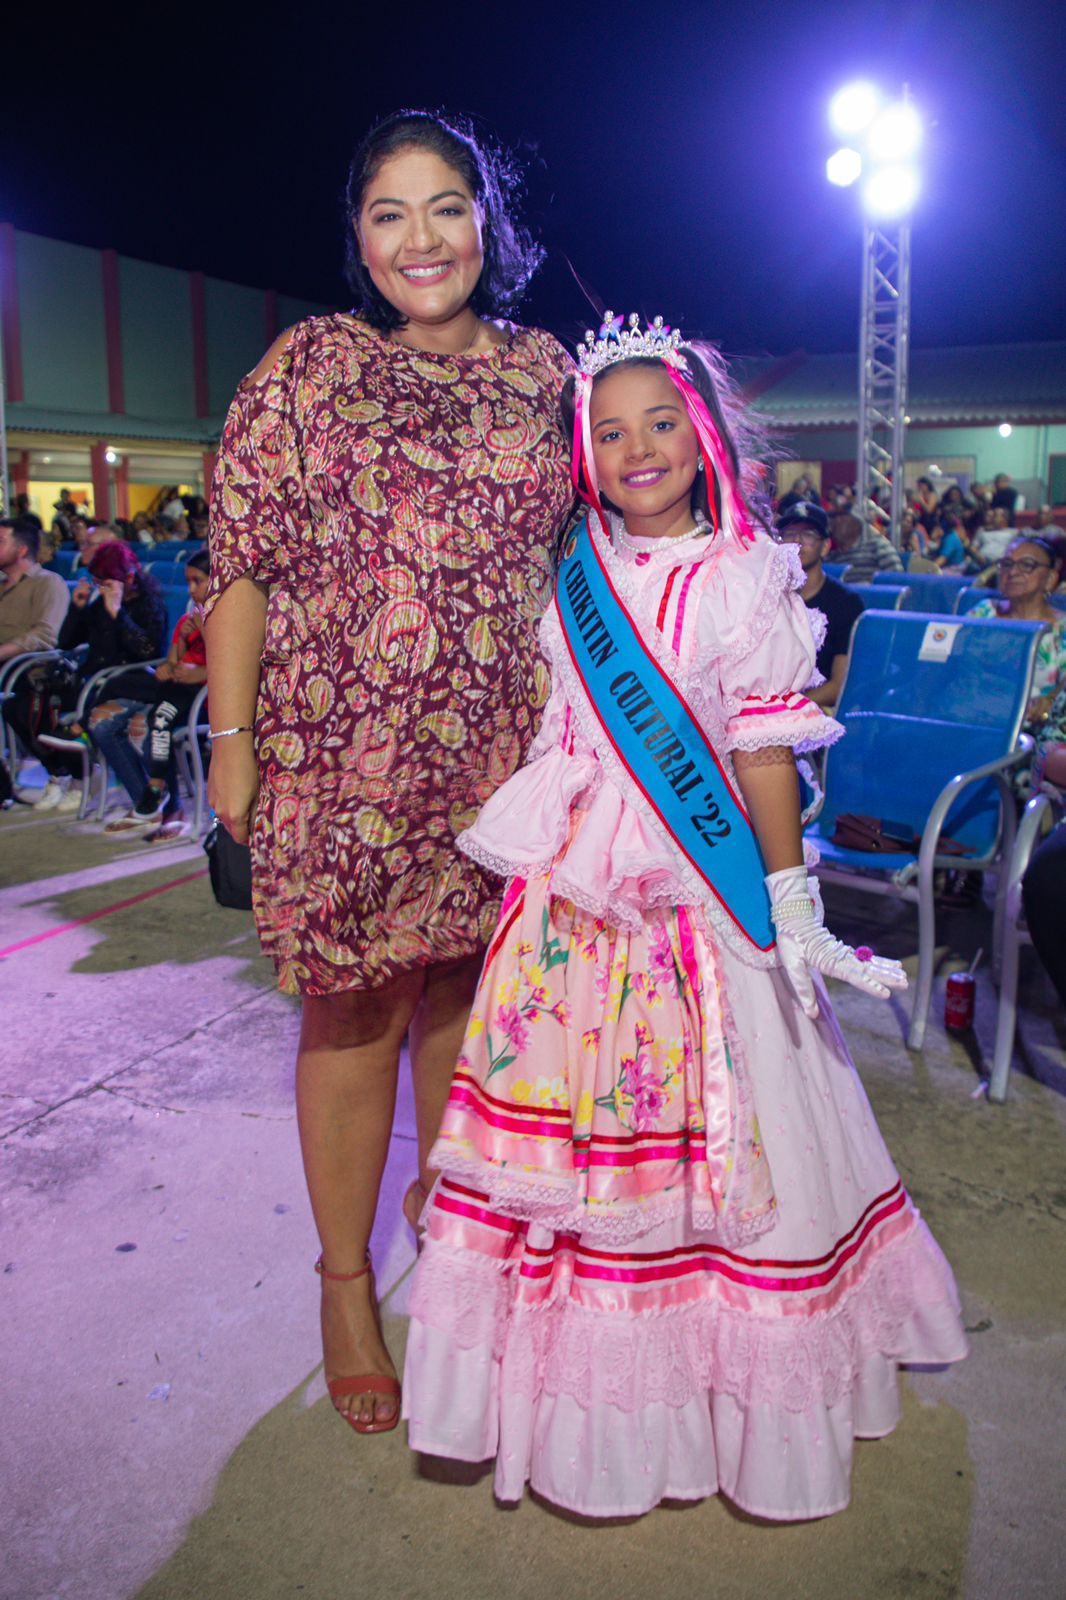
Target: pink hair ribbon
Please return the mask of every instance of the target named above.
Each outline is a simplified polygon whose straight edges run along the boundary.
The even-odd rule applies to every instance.
[[[704,399],[671,358],[663,357],[670,377],[682,396],[700,442],[708,475],[713,472],[721,491],[727,524],[742,547],[754,543],[755,539],[726,449]],[[709,495],[712,519],[715,515],[713,489]]]
[[[575,400],[572,460],[572,480],[579,496],[596,509],[602,515],[602,507],[598,490],[598,481],[592,449],[590,405],[593,380],[589,374],[578,373],[575,382]],[[582,465],[587,488],[583,487],[581,479]]]

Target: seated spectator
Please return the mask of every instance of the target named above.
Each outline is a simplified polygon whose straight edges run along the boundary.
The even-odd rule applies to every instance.
[[[778,517],[777,541],[798,544],[800,562],[806,580],[800,593],[808,609],[820,611],[826,620],[826,633],[817,653],[816,668],[826,681],[805,691],[808,698],[824,708],[832,708],[838,700],[847,666],[852,627],[864,609],[860,598],[825,573],[822,565],[829,538],[829,525],[826,513],[813,503],[797,502]]]
[[[185,515],[185,506],[177,486],[171,486],[163,492],[162,501],[160,507],[160,514],[164,517],[171,519]]]
[[[191,525],[191,534],[192,538],[200,542],[206,543],[208,537],[209,525],[209,517],[205,515],[193,519]]]
[[[922,524],[928,534],[933,534],[937,523],[939,500],[931,479],[923,476],[918,478],[915,493],[913,507],[916,519]]]
[[[0,663],[5,663],[22,654],[55,648],[60,628],[68,608],[69,598],[66,582],[56,573],[44,571],[39,562],[41,534],[38,526],[12,518],[1,518],[0,527]]]
[[[61,542],[72,542],[72,537],[70,526],[70,520],[76,513],[76,505],[71,496],[69,489],[63,487],[60,491],[60,497],[53,505],[52,531],[58,535]]]
[[[981,572],[997,563],[1004,554],[1015,536],[1009,525],[1006,511],[1003,507],[993,508],[986,509],[984,524],[971,540],[972,569]]]
[[[990,508],[992,491],[984,485],[978,482],[973,482],[970,488],[971,509],[967,513],[966,518],[967,530],[972,539],[980,529],[986,525],[985,519],[986,513]]]
[[[1050,505],[1041,505],[1036,514],[1030,531],[1037,533],[1048,540],[1059,540],[1066,539],[1066,530],[1054,522],[1052,509]]]
[[[965,569],[970,547],[960,515],[949,513],[942,516],[935,526],[930,545],[929,552],[939,571],[960,573]]]
[[[31,524],[36,527],[39,532],[43,531],[43,523],[41,519],[32,509],[29,495],[25,493],[18,493],[14,498],[13,509],[13,516],[17,522]]]
[[[1066,615],[1053,608],[1047,598],[1059,583],[1061,562],[1053,547],[1040,536],[1015,536],[998,565],[998,579],[1001,598],[982,600],[968,615],[975,618],[1007,617],[1016,620],[1044,621],[1051,629],[1040,638],[1037,648],[1027,722],[1038,727],[1045,720],[1060,679],[1066,676]]]
[[[85,681],[103,668],[151,660],[160,654],[167,620],[161,587],[150,574],[144,573],[130,547],[112,538],[93,553],[88,576],[82,576],[70,597],[70,607],[57,635],[59,650],[70,651],[87,644],[87,655],[74,666],[69,661],[26,676],[5,714],[24,745],[38,757],[50,777],[42,792],[17,791],[16,798],[43,808],[70,812],[79,808],[82,796],[70,779],[81,770],[81,761],[72,753],[42,742],[42,735],[67,737],[68,731],[60,718],[74,709]],[[71,740],[88,738],[83,727],[69,727]],[[99,588],[99,597],[91,595],[94,582]]]
[[[199,614],[208,589],[209,559],[206,552],[196,552],[186,565],[185,574],[193,610],[176,625],[167,659],[155,668],[134,668],[107,686],[107,704],[100,706],[90,728],[91,736],[124,786],[131,801],[131,809],[104,827],[108,835],[135,833],[154,827],[146,839],[153,843],[169,842],[189,831],[182,810],[172,735],[177,720],[187,715],[206,677],[206,656]],[[147,711],[146,762],[128,737],[130,725],[136,713]]]
[[[839,513],[852,512],[857,498],[857,488],[853,485],[838,485],[833,489],[830,500],[831,507],[830,516]]]
[[[68,547],[73,546],[79,553],[88,533],[88,520],[79,513],[73,513],[67,520],[68,524],[69,538]]]
[[[133,535],[134,539],[143,545],[151,545],[153,541],[151,531],[151,522],[146,512],[137,512],[132,521]]]
[[[941,497],[941,511],[948,511],[963,516],[969,511],[973,509],[973,503],[964,493],[959,484],[952,484],[946,489]]]
[[[994,480],[994,490],[991,500],[992,509],[1003,508],[1007,513],[1009,527],[1014,527],[1016,510],[1020,508],[1021,494],[1012,484],[1008,473],[999,473]]]
[[[833,553],[848,566],[844,576],[846,582],[869,582],[877,571],[902,571],[903,564],[899,553],[885,536],[871,529],[865,529],[859,518],[847,512],[837,512],[831,518]]]
[[[912,555],[925,556],[928,548],[928,537],[923,525],[917,520],[914,511],[909,507],[902,510],[900,521],[900,530],[899,549]]]
[[[805,502],[820,505],[820,497],[810,476],[802,472],[796,479],[788,492],[782,496],[778,504],[778,514],[785,512],[798,503]]]

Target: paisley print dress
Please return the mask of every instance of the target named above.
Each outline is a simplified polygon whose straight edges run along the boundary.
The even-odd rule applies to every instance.
[[[406,969],[471,954],[488,940],[499,908],[500,884],[458,853],[454,840],[498,786],[518,769],[533,738],[549,685],[535,636],[550,584],[552,545],[571,508],[567,445],[557,423],[557,397],[571,363],[559,343],[541,330],[511,328],[505,341],[483,355],[445,356],[390,343],[351,315],[335,314],[299,323],[267,377],[244,379],[232,404],[220,446],[211,506],[211,605],[240,576],[254,579],[269,592],[256,731],[261,787],[252,840],[254,909],[263,949],[274,959],[283,990],[316,995],[379,986]]]

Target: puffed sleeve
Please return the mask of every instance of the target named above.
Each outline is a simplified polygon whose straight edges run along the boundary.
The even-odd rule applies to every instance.
[[[209,533],[211,572],[204,612],[207,616],[222,593],[238,578],[247,577],[268,588],[280,581],[295,557],[304,510],[304,486],[296,413],[297,372],[303,340],[298,325],[266,375],[257,381],[254,372],[241,382],[229,410],[218,452],[211,494]]]
[[[791,746],[798,754],[828,746],[843,734],[843,727],[807,698],[803,691],[823,681],[814,664],[826,621],[820,612],[808,609],[796,592],[805,582],[796,549],[761,538],[753,547],[723,556],[715,580],[703,593],[699,617],[701,675],[706,691],[718,690],[727,751],[754,750],[770,746]]]

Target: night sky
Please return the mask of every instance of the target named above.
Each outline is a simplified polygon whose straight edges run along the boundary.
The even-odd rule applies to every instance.
[[[0,216],[21,228],[344,306],[339,200],[351,145],[371,119],[404,105],[445,106],[477,114],[527,158],[526,219],[550,251],[524,314],[570,338],[591,318],[565,259],[616,310],[640,309],[721,341],[728,353],[848,350],[856,344],[860,251],[858,195],[828,186],[823,165],[833,146],[824,111],[832,90],[856,75],[873,76],[893,92],[905,81],[928,119],[922,199],[913,219],[913,342],[919,346],[1066,338],[1066,52],[1061,6],[1030,0],[1000,5],[934,0],[888,4],[748,3],[556,4],[369,6],[362,1],[274,10],[249,6],[85,7],[82,21],[44,32],[8,31]]]

